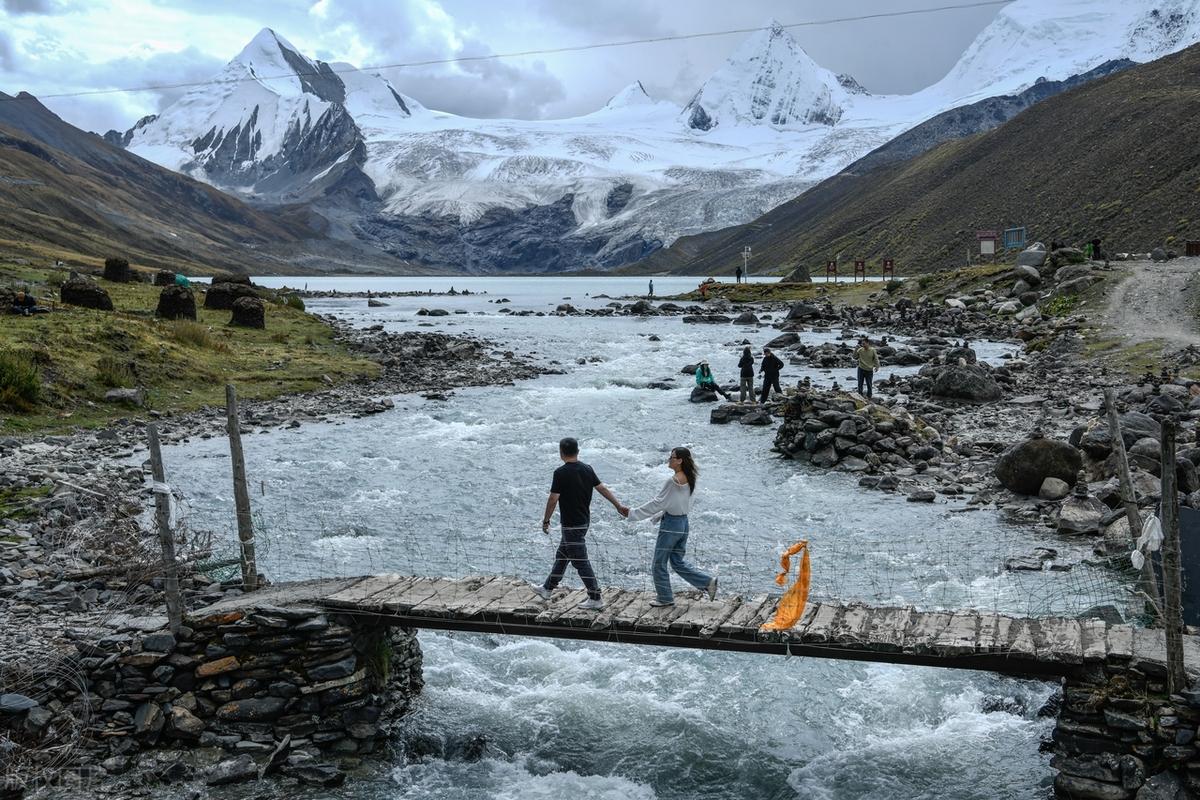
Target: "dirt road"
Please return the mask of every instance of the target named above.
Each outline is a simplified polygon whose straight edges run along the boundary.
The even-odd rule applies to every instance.
[[[1175,346],[1200,345],[1200,319],[1197,315],[1200,291],[1200,258],[1176,258],[1167,262],[1138,261],[1125,264],[1133,273],[1113,291],[1107,310],[1106,328],[1130,345],[1153,340],[1160,340]]]

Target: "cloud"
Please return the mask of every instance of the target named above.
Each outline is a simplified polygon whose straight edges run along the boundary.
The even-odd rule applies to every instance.
[[[12,15],[31,14],[53,14],[59,11],[58,4],[52,0],[3,0],[0,4],[4,11]]]
[[[14,49],[8,33],[4,31],[0,31],[0,70],[7,72],[12,71],[16,69],[16,61]]]
[[[488,55],[495,52],[478,34],[473,23],[489,24],[482,13],[464,21],[456,20],[437,0],[402,0],[391,7],[388,25],[379,25],[377,5],[369,0],[321,0],[311,11],[326,32],[333,29],[330,39],[339,41],[342,49],[372,58],[375,64],[435,60]],[[541,62],[521,62],[513,60],[470,61],[384,71],[397,88],[430,107],[467,116],[488,118],[499,117],[539,118],[545,115],[547,107],[567,97],[563,82]]]
[[[590,2],[564,2],[560,0],[536,0],[534,9],[535,15],[569,28],[574,28],[594,36],[598,34],[632,38],[645,38],[671,34],[675,32],[663,23],[659,9],[640,0],[608,0],[600,3]]]

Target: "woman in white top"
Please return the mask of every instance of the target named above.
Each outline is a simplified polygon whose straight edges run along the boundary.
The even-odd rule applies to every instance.
[[[707,591],[710,600],[714,598],[717,590],[717,579],[699,570],[684,558],[689,529],[688,516],[691,507],[698,471],[689,449],[677,446],[671,452],[667,463],[674,472],[656,497],[642,506],[628,510],[627,518],[634,521],[652,518],[661,520],[652,563],[652,576],[657,598],[649,604],[657,607],[674,605],[668,566],[694,587]]]

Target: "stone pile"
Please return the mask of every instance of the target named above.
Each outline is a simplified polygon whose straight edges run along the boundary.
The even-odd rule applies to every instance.
[[[112,301],[106,290],[93,280],[81,275],[74,275],[62,284],[60,288],[60,301],[64,304],[106,311],[115,310]]]

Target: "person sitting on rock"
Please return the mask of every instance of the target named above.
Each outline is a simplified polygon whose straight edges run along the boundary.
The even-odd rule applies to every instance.
[[[17,291],[12,309],[12,313],[28,316],[34,313],[42,313],[48,310],[38,306],[36,299],[32,294],[24,291]]]
[[[716,382],[712,374],[709,364],[706,360],[702,360],[698,365],[695,374],[695,378],[696,386],[713,392],[721,395],[727,401],[731,401],[731,396],[722,389]]]

